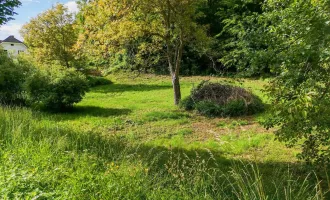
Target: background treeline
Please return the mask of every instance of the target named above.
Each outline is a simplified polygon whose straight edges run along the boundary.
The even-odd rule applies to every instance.
[[[262,69],[246,70],[251,65],[249,61],[242,62],[240,57],[229,56],[230,52],[235,51],[235,45],[238,41],[238,33],[231,30],[234,24],[239,23],[242,29],[246,28],[249,24],[244,24],[243,19],[255,14],[262,14],[262,0],[208,0],[198,4],[197,11],[199,16],[196,22],[207,29],[207,34],[211,40],[205,49],[201,50],[194,42],[188,43],[184,48],[180,73],[183,75],[235,75],[252,76],[267,75],[271,74],[268,66],[266,66]],[[107,72],[118,70],[136,70],[140,72],[153,73],[166,75],[170,72],[167,66],[167,59],[164,52],[166,47],[164,46],[151,54],[148,50],[143,53],[139,52],[141,44],[148,45],[152,45],[150,35],[146,35],[138,39],[131,40],[125,44],[125,51],[116,54],[97,57],[89,53],[87,57],[89,66],[102,67]],[[77,15],[77,23],[80,31],[84,31],[85,20],[83,8],[88,6],[88,1],[80,1],[81,12]]]

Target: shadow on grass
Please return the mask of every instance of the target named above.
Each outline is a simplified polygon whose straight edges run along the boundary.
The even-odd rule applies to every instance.
[[[154,146],[143,144],[134,144],[125,137],[121,136],[106,137],[92,132],[79,132],[66,128],[61,128],[57,127],[52,130],[42,130],[42,128],[37,132],[43,136],[40,137],[34,132],[35,141],[39,141],[42,137],[60,138],[65,137],[67,140],[67,145],[65,151],[76,151],[81,153],[88,152],[96,156],[101,160],[114,161],[127,161],[136,159],[140,160],[152,168],[155,173],[157,173],[164,170],[165,165],[175,161],[180,169],[181,163],[184,159],[196,164],[204,163],[208,169],[217,168],[224,172],[229,172],[234,163],[239,163],[244,165],[251,164],[251,161],[229,159],[224,156],[225,152],[217,151],[213,151],[206,149],[196,149],[190,150],[176,147]],[[258,165],[260,171],[272,184],[273,182],[275,173],[281,172],[285,173],[289,167],[293,170],[291,171],[299,176],[307,174],[307,172],[304,163],[274,162],[264,162],[262,163],[253,163]]]
[[[145,91],[162,90],[169,89],[173,88],[169,85],[155,85],[139,84],[135,85],[121,84],[115,84],[111,85],[101,86],[93,88],[92,89],[91,91],[95,93],[114,93],[131,92]]]
[[[27,124],[21,132],[25,134],[18,137],[13,134],[6,132],[0,133],[5,134],[5,138],[9,141],[17,142],[17,140],[24,141],[24,137],[31,138],[34,143],[49,141],[54,141],[54,151],[61,152],[68,152],[73,151],[79,154],[86,154],[87,151],[92,157],[96,156],[97,160],[109,163],[113,161],[117,163],[123,162],[123,163],[140,161],[150,168],[150,172],[148,175],[152,179],[156,176],[167,177],[173,175],[169,168],[180,173],[186,173],[197,177],[190,177],[191,182],[184,187],[193,187],[196,181],[203,181],[198,170],[217,168],[218,172],[230,173],[231,168],[237,161],[226,158],[221,151],[212,152],[204,149],[189,150],[182,148],[168,148],[161,146],[149,146],[144,144],[134,145],[124,137],[112,137],[108,138],[89,131],[83,132],[77,132],[67,128],[55,126],[55,127],[31,127]],[[292,170],[293,168],[295,173],[304,173],[299,165],[295,164],[276,162],[270,163],[257,163],[259,169],[265,182],[265,188],[269,194],[276,190],[274,184],[282,183],[286,181],[277,176],[281,172],[285,173],[290,165]],[[223,182],[226,178],[219,176],[213,176],[219,174],[212,174],[208,176],[208,171],[205,170],[206,180],[215,178],[217,182]],[[213,188],[205,183],[204,188],[212,195],[213,191],[215,199],[217,194],[214,190],[218,188]],[[176,188],[171,182],[166,182],[166,186]],[[251,163],[244,160],[239,164],[246,165]],[[173,181],[179,181],[181,178],[174,178]],[[58,145],[58,141],[66,145]],[[102,168],[100,168],[100,173],[104,173]]]
[[[58,113],[54,113],[44,112],[44,115],[45,114],[56,121],[69,120],[74,120],[81,117],[85,117],[87,116],[104,118],[111,117],[122,116],[129,115],[132,111],[133,110],[122,108],[123,109],[115,108],[105,108],[94,106],[76,106],[71,109],[64,112]]]
[[[73,114],[78,115],[98,117],[105,117],[118,116],[127,115],[131,113],[133,111],[129,109],[108,108],[105,108],[93,106],[76,106],[78,107],[74,107],[70,113]]]

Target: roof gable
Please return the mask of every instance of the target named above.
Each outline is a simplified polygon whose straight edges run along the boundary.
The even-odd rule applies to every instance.
[[[2,41],[1,42],[16,43],[23,43],[21,41],[17,39],[13,36],[9,36],[9,37]]]

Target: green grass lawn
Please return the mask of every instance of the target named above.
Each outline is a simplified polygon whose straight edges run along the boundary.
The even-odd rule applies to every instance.
[[[302,199],[319,196],[315,194],[318,190],[313,183],[316,179],[312,175],[304,182],[308,172],[296,159],[297,150],[286,148],[284,144],[274,140],[273,130],[267,131],[257,122],[263,119],[264,114],[237,118],[207,118],[192,112],[183,111],[173,105],[173,94],[169,77],[150,75],[132,76],[117,74],[108,77],[114,84],[92,88],[81,103],[77,104],[72,112],[59,114],[34,111],[23,108],[0,108],[0,198],[5,199],[30,199],[38,197],[42,199]],[[221,81],[232,81],[234,80],[209,77],[185,77],[181,79],[183,97],[189,95],[190,90],[202,80]],[[262,93],[263,86],[267,82],[259,80],[244,80],[242,86],[250,89],[266,101]]]
[[[194,113],[185,112],[173,105],[173,93],[169,77],[165,76],[143,75],[138,77],[121,75],[113,75],[109,77],[115,84],[93,88],[86,96],[82,102],[77,105],[72,113],[58,114],[47,115],[47,119],[69,127],[79,131],[90,131],[97,132],[105,136],[120,136],[128,139],[135,143],[153,146],[172,147],[182,148],[188,150],[209,149],[215,152],[223,154],[230,159],[234,158],[245,159],[261,162],[296,162],[295,155],[297,151],[285,148],[283,144],[275,141],[272,132],[266,130],[258,124],[258,120],[262,119],[262,115],[232,119],[228,118],[207,118]],[[191,89],[203,80],[220,81],[234,81],[229,79],[224,79],[209,77],[185,77],[181,79],[183,97],[188,96]],[[242,83],[243,87],[248,88],[261,97],[266,101],[261,91],[265,82],[260,80],[245,80]],[[43,116],[41,120],[45,120]]]

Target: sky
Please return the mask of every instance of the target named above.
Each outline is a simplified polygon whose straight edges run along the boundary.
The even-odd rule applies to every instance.
[[[19,14],[14,16],[15,19],[11,21],[4,25],[0,26],[0,40],[5,40],[8,36],[13,35],[18,39],[22,40],[22,38],[19,33],[20,28],[31,19],[35,17],[39,14],[49,9],[54,5],[57,3],[61,3],[65,4],[68,8],[70,12],[77,12],[78,10],[75,0],[21,0],[22,4],[20,7],[15,9],[15,12]]]

